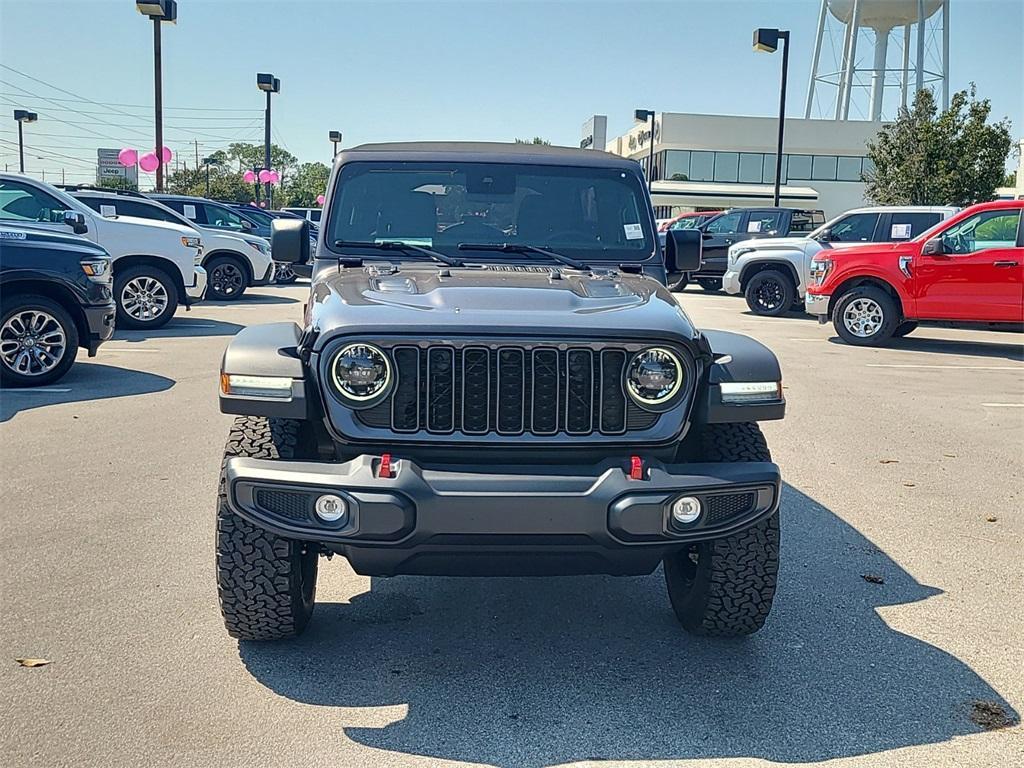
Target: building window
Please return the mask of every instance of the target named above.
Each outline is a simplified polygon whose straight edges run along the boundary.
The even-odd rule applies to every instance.
[[[788,178],[792,180],[811,180],[812,156],[808,155],[788,155]]]
[[[861,181],[861,169],[863,157],[838,157],[838,163],[837,180],[842,181]]]
[[[690,181],[714,181],[714,163],[715,153],[703,151],[691,151],[690,174]]]
[[[739,154],[734,152],[715,152],[714,182],[736,182],[738,179],[738,172]]]
[[[862,172],[864,176],[868,176],[874,174],[875,170],[875,166],[873,162],[870,158],[866,157],[863,160]]]
[[[681,150],[669,150],[665,152],[666,157],[663,163],[664,170],[664,176],[665,180],[686,181],[690,179],[690,151]]]
[[[775,176],[777,155],[773,153],[764,155],[763,172],[763,182],[767,184],[775,184]],[[782,174],[781,183],[785,185],[788,181],[788,164],[789,156],[784,154],[782,161]]]
[[[837,172],[837,165],[838,157],[830,155],[816,155],[813,157],[812,170],[812,180],[835,181]]]
[[[764,156],[759,153],[741,153],[739,159],[739,170],[738,181],[742,183],[761,183],[763,176],[762,172]]]

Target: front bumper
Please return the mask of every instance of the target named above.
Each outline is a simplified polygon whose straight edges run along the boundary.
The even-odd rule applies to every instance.
[[[109,304],[96,306],[83,306],[83,312],[88,331],[87,338],[82,340],[82,346],[87,348],[89,357],[95,356],[98,347],[114,335],[116,306],[112,300]]]
[[[208,276],[206,270],[202,267],[198,265],[194,267],[195,275],[193,285],[185,288],[186,298],[186,304],[189,305],[200,302],[204,298],[208,282]]]
[[[262,277],[254,277],[253,284],[255,286],[264,286],[275,282],[276,276],[276,262],[271,261]]]
[[[826,323],[829,319],[829,306],[831,295],[822,295],[807,293],[804,298],[805,310],[808,314],[814,315],[818,317],[819,323]]]
[[[392,460],[393,477],[380,477],[380,457],[363,455],[344,463],[279,461],[235,457],[227,460],[227,499],[232,511],[259,526],[287,538],[319,542],[330,550],[342,553],[358,573],[369,575],[423,574],[442,575],[530,575],[590,573],[650,574],[669,550],[694,542],[718,538],[747,527],[777,511],[781,484],[779,468],[771,462],[666,464],[649,461],[642,480],[632,480],[623,465],[612,461],[598,467],[562,466],[517,466],[514,471],[497,471],[485,466],[454,466],[428,470],[406,459]],[[677,527],[671,522],[670,505],[681,494],[699,497],[704,511],[695,523]],[[343,497],[349,513],[336,523],[321,522],[314,512],[315,499],[326,492]]]
[[[722,278],[722,284],[724,292],[728,294],[739,294],[742,292],[739,272],[732,270],[727,270]]]

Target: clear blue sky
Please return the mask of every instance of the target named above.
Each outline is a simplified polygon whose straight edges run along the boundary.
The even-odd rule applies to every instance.
[[[779,58],[751,51],[750,32],[759,25],[792,29],[790,116],[802,115],[819,0],[628,2],[348,2],[179,0],[179,23],[164,27],[164,87],[168,143],[184,157],[186,142],[199,138],[201,155],[238,138],[262,142],[262,94],[255,88],[255,72],[271,71],[282,80],[282,92],[274,97],[274,139],[303,160],[330,159],[329,129],[343,130],[346,145],[379,140],[422,139],[508,140],[539,135],[559,144],[579,142],[581,124],[590,114],[608,114],[610,136],[627,129],[636,106],[666,111],[769,115],[777,112]],[[97,147],[145,146],[152,133],[152,25],[134,10],[134,0],[0,0],[0,63],[72,93],[64,93],[0,67],[0,111],[25,107],[41,113],[40,122],[29,126],[29,171],[46,169],[48,179],[63,166],[80,182],[90,175]],[[976,81],[980,95],[991,99],[995,117],[1010,117],[1015,136],[1024,135],[1024,3],[1020,0],[952,0],[951,71],[953,91]],[[16,167],[16,125],[0,120],[0,163]],[[129,105],[112,109],[76,99]]]

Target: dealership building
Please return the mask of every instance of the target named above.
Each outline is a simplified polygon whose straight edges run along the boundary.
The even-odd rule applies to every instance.
[[[686,211],[773,205],[778,118],[691,114],[664,112],[655,114],[652,138],[650,121],[635,124],[627,133],[609,139],[606,135],[607,118],[596,115],[584,123],[581,147],[603,148],[612,153],[639,161],[646,171],[653,141],[654,180],[651,195],[659,217]],[[781,206],[819,208],[829,217],[865,204],[862,175],[871,170],[871,161],[866,158],[866,142],[874,138],[884,123],[869,121],[802,119],[786,119],[781,186]]]

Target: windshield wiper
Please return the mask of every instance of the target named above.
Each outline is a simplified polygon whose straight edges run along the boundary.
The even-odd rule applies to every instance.
[[[438,251],[428,248],[403,242],[399,240],[375,242],[367,241],[355,241],[335,240],[334,247],[359,247],[390,251],[410,251],[420,253],[440,263],[450,266],[463,266],[463,261],[448,256]]]
[[[507,253],[536,254],[542,255],[561,263],[579,270],[589,270],[590,268],[587,264],[559,253],[533,245],[516,243],[503,243],[499,244],[487,243],[459,243],[457,247],[461,250],[472,250],[495,251]]]

